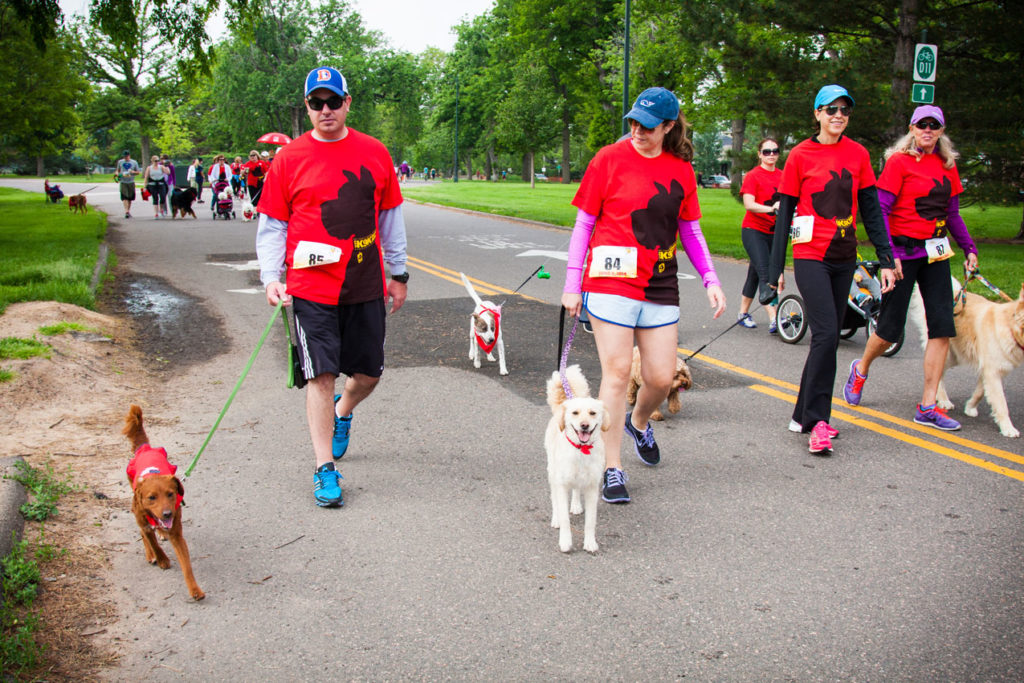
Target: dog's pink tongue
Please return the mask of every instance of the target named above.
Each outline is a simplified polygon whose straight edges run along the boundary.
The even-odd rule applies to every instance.
[[[592,434],[591,432],[585,432],[579,433],[578,431],[578,436],[581,443],[585,444],[589,442]]]

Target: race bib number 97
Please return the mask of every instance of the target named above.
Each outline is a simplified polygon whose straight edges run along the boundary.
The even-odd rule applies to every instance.
[[[293,255],[293,269],[301,269],[335,263],[339,262],[343,253],[341,248],[333,245],[308,241],[300,241],[297,245]]]
[[[637,278],[637,248],[633,247],[605,246],[597,246],[592,251],[592,259],[589,274],[591,278],[603,277],[626,278]]]

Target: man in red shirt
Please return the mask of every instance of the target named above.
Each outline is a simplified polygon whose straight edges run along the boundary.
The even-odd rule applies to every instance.
[[[274,172],[266,177],[261,196],[257,248],[268,304],[275,306],[280,302],[293,307],[306,389],[307,414],[315,457],[314,498],[321,507],[335,507],[344,504],[335,462],[347,452],[353,409],[374,390],[383,371],[386,301],[390,298],[392,314],[402,306],[407,296],[406,241],[398,181],[389,152],[381,142],[345,125],[352,99],[343,76],[335,68],[323,66],[308,73],[305,86],[306,109],[314,128],[279,151],[274,162]],[[336,378],[341,373],[347,376],[342,394],[334,395]],[[391,279],[385,279],[385,260]],[[287,271],[287,284],[281,281]]]

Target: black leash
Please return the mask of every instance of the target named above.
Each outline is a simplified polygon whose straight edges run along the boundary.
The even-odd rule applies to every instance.
[[[737,318],[735,322],[723,331],[685,358],[684,360],[688,361],[697,355],[714,342],[737,326],[741,322],[741,318]],[[759,305],[751,311],[748,310],[748,314],[755,312],[762,307]]]

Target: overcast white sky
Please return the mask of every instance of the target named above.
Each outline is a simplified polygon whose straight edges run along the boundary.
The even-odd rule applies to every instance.
[[[414,53],[420,53],[429,45],[447,52],[454,47],[455,38],[450,32],[451,27],[459,23],[462,19],[476,17],[492,7],[494,0],[349,0],[354,8],[363,18],[365,27],[382,32],[394,48]],[[85,14],[90,0],[58,0],[65,14]]]

